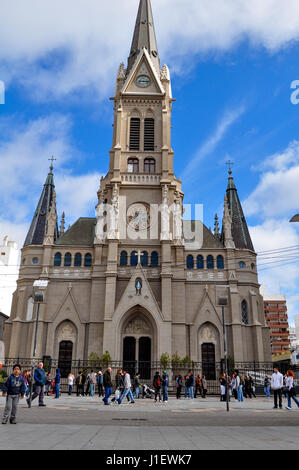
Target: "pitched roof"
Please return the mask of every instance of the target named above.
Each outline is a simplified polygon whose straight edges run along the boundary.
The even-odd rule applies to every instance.
[[[237,190],[232,176],[232,172],[230,169],[228,184],[227,193],[229,208],[231,213],[232,221],[232,234],[233,238],[236,248],[243,249],[248,249],[254,251],[253,244],[250,235],[247,224],[239,198]]]
[[[55,187],[54,182],[53,171],[52,173],[53,168],[51,164],[51,166],[46,181],[44,185],[42,193],[31,223],[27,236],[25,240],[24,247],[30,245],[42,245],[46,231],[47,217],[52,205]],[[58,231],[56,228],[56,237]]]
[[[196,221],[192,220],[191,223],[191,230],[194,234],[196,225],[197,225],[197,230],[202,230],[202,238],[203,242],[201,248],[205,249],[206,248],[214,248],[223,249],[223,245],[221,241],[216,237],[214,235],[201,221]],[[183,221],[184,233],[185,234],[187,234],[188,226],[189,223],[190,225],[190,221]],[[188,239],[186,235],[185,240],[188,244]]]
[[[93,246],[94,242],[95,234],[95,226],[97,221],[96,218],[79,218],[71,227],[56,240],[55,245],[62,246],[67,246],[71,245],[78,246]]]
[[[129,74],[135,62],[138,55],[142,48],[146,48],[154,65],[159,72],[160,68],[160,61],[159,57],[153,17],[151,5],[151,0],[140,0],[139,8],[137,16],[135,28],[129,57],[128,60],[127,75]]]

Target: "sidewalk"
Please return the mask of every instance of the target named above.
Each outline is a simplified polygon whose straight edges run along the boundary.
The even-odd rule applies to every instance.
[[[242,403],[234,402],[230,403],[231,413],[226,413],[226,404],[215,398],[176,401],[172,397],[167,404],[156,404],[151,400],[137,400],[136,405],[130,404],[104,406],[102,400],[97,397],[72,397],[64,396],[58,400],[46,397],[47,408],[39,408],[34,401],[32,408],[28,409],[25,402],[21,402],[17,426],[9,425],[0,426],[0,449],[52,449],[155,450],[238,449],[299,449],[298,429],[299,417],[299,410],[295,408],[291,411],[284,410],[273,410],[273,400],[261,399],[248,400]],[[2,413],[5,399],[0,397],[0,413]]]

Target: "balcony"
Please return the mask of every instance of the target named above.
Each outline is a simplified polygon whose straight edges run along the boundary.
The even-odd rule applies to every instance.
[[[158,185],[160,184],[161,176],[156,174],[134,173],[125,173],[121,175],[122,183],[125,184],[133,184],[131,185],[139,184]]]

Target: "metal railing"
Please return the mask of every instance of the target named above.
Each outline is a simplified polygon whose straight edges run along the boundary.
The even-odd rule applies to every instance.
[[[176,363],[172,362],[166,363],[157,362],[135,361],[115,361],[107,362],[78,360],[74,361],[63,361],[46,357],[40,359],[44,364],[44,368],[46,372],[50,372],[54,379],[58,367],[61,373],[61,392],[68,392],[67,378],[69,373],[72,373],[76,378],[81,371],[86,377],[92,370],[97,373],[101,370],[103,373],[110,366],[112,370],[112,379],[115,380],[115,375],[119,369],[125,370],[130,373],[133,383],[133,377],[139,372],[141,376],[141,383],[152,386],[154,376],[157,370],[160,374],[166,369],[169,376],[170,391],[175,391],[175,378],[180,375],[185,385],[184,379],[190,369],[193,373],[195,378],[199,374],[206,377],[208,386],[208,395],[219,395],[220,388],[219,379],[221,375],[225,370],[224,361],[219,363],[207,362],[182,362]],[[251,376],[258,393],[263,393],[264,383],[265,376],[271,377],[273,370],[273,363],[262,363],[254,362],[238,363],[231,362],[229,365],[230,373],[237,369],[239,372],[240,376]],[[6,360],[2,370],[8,375],[12,373],[13,365],[17,363],[21,365],[22,372],[31,370],[32,362],[32,358],[15,358]],[[296,384],[299,385],[299,367],[293,366],[292,367],[288,364],[280,364],[278,367],[283,374],[290,368],[294,371],[296,378]]]

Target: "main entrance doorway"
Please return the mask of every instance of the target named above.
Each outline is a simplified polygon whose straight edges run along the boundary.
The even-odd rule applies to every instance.
[[[205,375],[207,380],[216,380],[216,366],[215,349],[215,345],[212,343],[206,343],[202,344],[202,374]]]
[[[124,338],[123,343],[123,369],[129,372],[132,378],[138,371],[141,375],[141,378],[147,380],[151,378],[151,339],[152,338],[148,337],[129,336]]]

